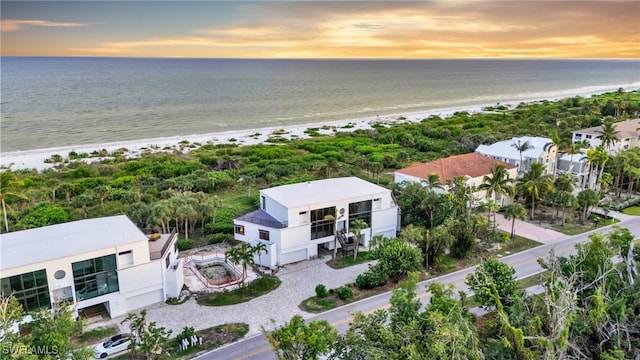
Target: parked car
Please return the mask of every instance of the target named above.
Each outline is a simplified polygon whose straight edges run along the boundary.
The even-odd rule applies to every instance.
[[[127,350],[131,343],[130,334],[124,334],[118,334],[95,346],[94,352],[96,357],[101,359],[119,352]]]

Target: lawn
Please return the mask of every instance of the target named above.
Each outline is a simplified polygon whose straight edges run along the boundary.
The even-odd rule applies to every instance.
[[[196,299],[199,305],[216,306],[221,306],[232,305],[245,302],[275,290],[282,282],[277,277],[266,275],[255,280],[243,287],[235,290],[209,294],[198,294]]]
[[[359,251],[357,257],[354,261],[352,254],[351,256],[347,255],[346,257],[342,257],[338,251],[338,256],[335,260],[331,260],[326,263],[329,266],[334,269],[341,269],[347,267],[364,263],[374,260],[370,255],[370,253],[365,251]]]
[[[623,213],[627,215],[640,216],[640,206],[630,206],[632,207],[628,207],[622,210]]]
[[[85,346],[90,346],[119,333],[119,329],[115,324],[110,326],[103,327],[99,327],[89,330],[85,331],[81,334],[73,339],[73,342],[78,345]]]
[[[500,244],[500,249],[492,253],[494,255],[497,257],[502,257],[510,255],[543,245],[542,243],[526,238],[517,235],[515,240]]]

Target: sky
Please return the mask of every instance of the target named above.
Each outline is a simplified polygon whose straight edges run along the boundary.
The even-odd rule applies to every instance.
[[[612,1],[518,1],[449,0],[439,1],[100,1],[11,1],[1,0],[0,55],[5,56],[75,56],[154,57],[245,58],[600,58],[640,58],[640,0]]]

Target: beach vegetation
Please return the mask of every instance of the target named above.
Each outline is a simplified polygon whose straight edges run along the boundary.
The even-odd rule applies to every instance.
[[[242,146],[235,144],[208,144],[180,153],[145,153],[131,159],[126,148],[115,150],[109,158],[106,149],[99,150],[100,161],[85,164],[80,158],[64,165],[68,160],[57,154],[46,160],[61,165],[44,171],[28,170],[2,171],[15,177],[17,187],[3,187],[22,197],[5,196],[7,224],[1,228],[3,232],[21,229],[18,221],[44,200],[65,210],[69,220],[118,214],[129,214],[139,227],[160,229],[185,228],[190,237],[199,232],[195,246],[202,240],[207,244],[209,235],[218,234],[233,235],[233,218],[258,207],[257,189],[329,177],[356,176],[391,188],[393,170],[416,161],[425,161],[474,151],[477,146],[521,135],[549,136],[553,133],[566,143],[570,143],[571,131],[601,123],[606,115],[612,116],[606,122],[625,120],[640,113],[640,93],[635,91],[622,94],[611,93],[586,98],[574,97],[561,100],[524,103],[500,112],[458,113],[448,116],[430,116],[417,122],[388,123],[371,129],[353,129],[346,124],[333,134],[320,134],[321,127],[311,127],[307,130],[318,135],[292,141]],[[432,231],[449,217],[467,218],[463,187],[452,196],[428,195],[425,191],[408,186],[394,191],[402,211],[402,224],[420,226]],[[595,156],[593,172],[596,184],[589,184],[598,193],[605,190],[600,184],[608,185],[607,192],[623,197],[634,195],[639,179],[640,151],[636,148],[621,152],[606,161]],[[519,187],[516,197],[518,202],[535,211],[528,214],[535,219],[542,216],[539,209],[560,209],[564,216],[557,215],[558,220],[579,217],[577,200],[565,199],[542,183],[537,192],[531,183]],[[470,244],[473,237],[483,235],[474,225],[477,221],[468,225],[475,230],[474,236],[461,235],[456,241],[459,245]],[[220,203],[212,209],[205,203],[216,195]],[[487,179],[487,188],[497,188],[498,177]],[[606,183],[607,173],[611,175],[611,186]],[[273,132],[273,138],[284,128]],[[429,262],[438,260],[429,256]]]

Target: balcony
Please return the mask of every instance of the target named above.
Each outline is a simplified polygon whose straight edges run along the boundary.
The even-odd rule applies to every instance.
[[[177,240],[177,233],[175,229],[172,229],[170,233],[160,233],[160,237],[155,240],[148,240],[149,247],[150,259],[155,260],[163,258],[166,254],[171,245]],[[146,235],[159,234],[153,230],[149,229],[144,229],[143,231]]]

